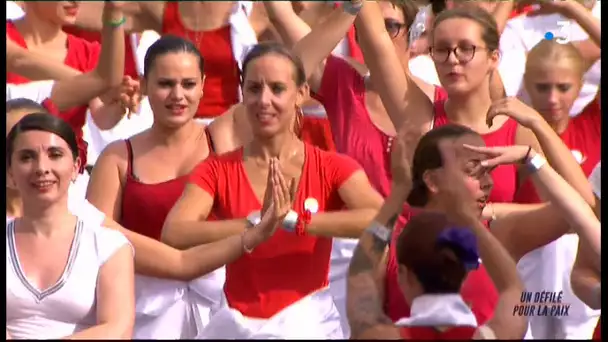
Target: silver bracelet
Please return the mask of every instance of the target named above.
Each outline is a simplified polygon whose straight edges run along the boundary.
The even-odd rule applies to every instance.
[[[530,172],[533,173],[541,169],[547,162],[545,158],[540,154],[536,154],[526,162],[526,164]]]
[[[297,223],[299,218],[299,217],[298,213],[293,210],[290,210],[284,218],[282,222],[282,228],[290,232],[295,232]]]
[[[392,230],[389,229],[385,226],[374,220],[370,224],[366,229],[365,231],[370,234],[374,236],[384,242],[388,244],[391,240]]]

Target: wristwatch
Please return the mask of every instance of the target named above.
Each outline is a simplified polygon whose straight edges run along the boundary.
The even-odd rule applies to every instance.
[[[258,225],[261,221],[261,212],[259,211],[253,211],[246,218],[248,222],[248,227],[252,227]]]
[[[343,11],[351,15],[356,16],[358,15],[363,6],[363,1],[360,2],[356,4],[354,4],[350,1],[347,1],[343,2],[342,7]]]
[[[392,231],[383,225],[379,223],[376,221],[372,221],[371,223],[366,230],[368,233],[373,235],[386,243],[390,242]]]

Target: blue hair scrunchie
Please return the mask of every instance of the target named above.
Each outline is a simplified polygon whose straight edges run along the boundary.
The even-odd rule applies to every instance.
[[[452,227],[444,230],[437,238],[437,245],[439,246],[451,248],[455,253],[459,259],[464,265],[467,271],[478,269],[480,263],[476,237],[469,229],[465,228]]]

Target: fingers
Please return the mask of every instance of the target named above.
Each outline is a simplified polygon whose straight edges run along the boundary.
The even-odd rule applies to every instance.
[[[488,156],[497,156],[502,154],[506,151],[504,147],[493,147],[477,146],[465,144],[463,144],[462,147],[467,150],[487,155]]]
[[[274,157],[272,163],[274,170],[273,175],[274,191],[276,194],[276,200],[275,204],[279,208],[283,208],[287,200],[288,194],[287,186],[282,174],[279,169],[278,161]]]

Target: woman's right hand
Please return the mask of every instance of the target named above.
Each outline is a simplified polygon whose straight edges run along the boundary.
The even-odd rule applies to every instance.
[[[528,146],[517,145],[493,147],[484,147],[468,145],[462,145],[465,149],[485,155],[488,159],[481,161],[481,166],[487,168],[493,168],[500,165],[511,164],[521,164],[526,162],[538,153]]]
[[[296,184],[294,179],[286,181],[280,169],[280,163],[278,159],[272,158],[270,161],[265,196],[261,213],[262,217],[262,221],[267,217],[268,222],[276,224],[282,223],[283,219],[292,208],[293,200]]]

